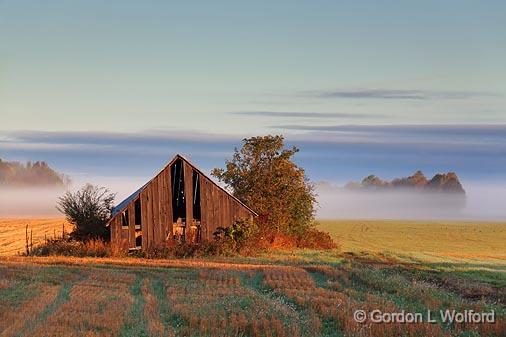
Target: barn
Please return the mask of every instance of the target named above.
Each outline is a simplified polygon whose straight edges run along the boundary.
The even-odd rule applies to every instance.
[[[145,251],[155,247],[161,247],[171,240],[179,242],[194,243],[213,239],[213,234],[218,227],[227,227],[231,225],[237,220],[252,220],[257,214],[250,208],[214,182],[186,158],[178,154],[151,180],[115,207],[108,225],[111,231],[111,246],[114,251],[141,250]]]

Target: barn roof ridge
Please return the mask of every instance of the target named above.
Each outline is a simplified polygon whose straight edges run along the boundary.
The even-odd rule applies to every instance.
[[[150,182],[154,179],[168,167],[179,158],[187,162],[190,166],[201,174],[208,178],[213,184],[226,193],[235,200],[250,211],[256,216],[258,215],[255,211],[232,194],[224,188],[211,179],[190,160],[185,156],[179,153],[178,153],[165,165],[147,182],[141,187],[125,199],[115,207],[113,208],[112,212],[111,219],[124,210],[132,200],[136,198],[145,188]]]

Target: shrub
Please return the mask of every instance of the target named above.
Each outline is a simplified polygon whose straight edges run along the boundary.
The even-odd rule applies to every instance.
[[[276,235],[268,244],[263,246],[263,248],[285,249],[302,248],[323,250],[334,249],[338,249],[339,245],[335,242],[327,232],[320,231],[316,229],[309,229],[301,236],[281,234]]]
[[[251,255],[258,251],[259,247],[257,243],[259,239],[255,238],[258,233],[255,224],[244,220],[239,220],[229,227],[221,227],[216,230],[214,234],[214,240],[191,244],[185,243],[180,243],[173,241],[169,241],[166,245],[151,248],[145,252],[141,251],[130,252],[130,256],[153,258],[177,258],[196,257],[219,256],[231,256],[239,253],[243,255]]]
[[[221,244],[222,248],[230,250],[232,252],[240,252],[244,249],[248,247],[253,243],[256,242],[256,237],[258,234],[258,229],[254,222],[245,220],[236,220],[231,226],[227,227],[218,227],[216,231],[213,233],[215,240],[215,242]]]
[[[132,257],[148,258],[153,259],[176,258],[187,258],[202,257],[222,255],[228,255],[223,253],[223,248],[221,242],[211,241],[205,241],[197,244],[177,243],[164,246],[153,247],[145,251],[137,251],[129,252],[128,255]]]
[[[57,208],[60,212],[64,213],[68,222],[74,225],[74,230],[71,234],[71,237],[76,240],[83,241],[94,239],[98,239],[109,240],[110,231],[105,226],[111,215],[115,195],[105,188],[87,184],[78,191],[74,193],[68,192],[62,197],[59,200]]]
[[[43,243],[34,247],[30,255],[39,256],[50,256],[54,255],[65,256],[88,257],[103,257],[110,256],[111,252],[109,244],[99,239],[93,239],[85,242],[79,241],[69,238],[59,238],[57,239],[48,239]]]
[[[305,232],[304,237],[298,238],[297,246],[301,248],[318,249],[336,249],[340,247],[332,238],[329,233],[315,229],[311,229]]]

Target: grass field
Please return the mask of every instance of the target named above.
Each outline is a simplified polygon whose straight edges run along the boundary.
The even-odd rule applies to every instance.
[[[329,232],[342,246],[342,251],[359,252],[387,253],[399,256],[406,256],[418,258],[428,261],[481,261],[493,263],[506,264],[506,223],[453,222],[417,221],[369,220],[325,220],[319,222],[320,229]]]
[[[363,252],[379,252],[420,257],[431,260],[450,259],[488,260],[499,263],[506,260],[506,223],[441,222],[429,221],[356,220],[321,220],[319,224],[319,228],[330,233],[341,245],[342,250],[356,253]],[[0,219],[0,255],[13,255],[24,251],[26,225],[29,225],[29,230],[33,230],[33,238],[34,244],[43,240],[45,235],[50,236],[56,235],[61,236],[62,226],[66,221],[62,218],[34,219]],[[66,230],[70,230],[70,225],[66,224]]]
[[[407,336],[503,336],[506,329],[506,267],[504,263],[504,225],[496,224],[432,223],[377,221],[324,221],[320,224],[341,240],[342,252],[301,250],[269,252],[255,257],[226,257],[201,259],[157,260],[129,258],[92,258],[0,256],[0,336],[154,336],[354,336],[358,337]],[[399,312],[419,313],[427,320],[427,310],[431,310],[437,323],[370,323],[359,323],[354,320],[355,310],[364,310],[368,315],[375,309],[388,313]],[[495,323],[470,324],[442,322],[438,311],[447,309],[460,311],[495,312]],[[0,221],[1,225],[20,236],[21,248],[24,244],[24,226],[20,220],[17,231],[8,221]],[[61,219],[58,220],[39,221],[41,228],[61,228]],[[451,255],[452,250],[458,250],[458,256]]]

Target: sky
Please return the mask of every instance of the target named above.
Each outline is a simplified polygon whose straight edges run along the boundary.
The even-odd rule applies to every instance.
[[[159,170],[175,153],[184,153],[205,170],[221,166],[244,137],[267,134],[284,134],[288,144],[301,148],[296,158],[312,180],[342,184],[374,173],[386,179],[409,175],[420,168],[429,176],[441,171],[456,171],[466,186],[506,186],[506,3],[502,1],[254,1],[173,2],[169,1],[49,1],[0,0],[0,158],[7,160],[43,160],[78,181],[120,182],[121,197]]]

